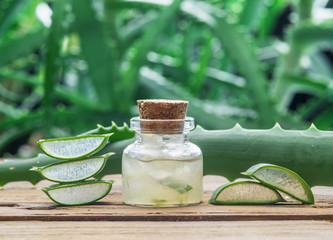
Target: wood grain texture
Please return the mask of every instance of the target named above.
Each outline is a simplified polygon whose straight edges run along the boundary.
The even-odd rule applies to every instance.
[[[12,183],[7,185],[0,192],[0,221],[26,221],[30,220],[45,221],[238,221],[281,220],[324,220],[333,221],[333,188],[329,187],[317,187],[313,188],[316,201],[316,205],[302,205],[297,202],[293,202],[274,205],[248,206],[219,206],[207,204],[207,201],[215,189],[222,184],[226,182],[226,179],[216,176],[206,176],[204,179],[204,193],[203,202],[194,206],[171,208],[144,208],[128,206],[123,204],[121,198],[121,175],[107,176],[107,179],[116,179],[113,189],[109,195],[103,199],[91,205],[68,207],[60,206],[54,203],[40,190],[33,188],[27,183]],[[50,185],[50,182],[44,181],[38,184],[38,187]]]
[[[220,239],[226,239],[237,240],[241,239],[252,240],[264,239],[270,240],[274,239],[279,240],[283,239],[302,240],[314,239],[318,240],[325,239],[332,239],[333,233],[333,223],[322,221],[260,221],[242,222],[236,221],[228,222],[224,221],[220,222],[49,222],[30,221],[26,222],[0,222],[0,239],[8,239],[13,240],[20,239],[32,239],[36,240],[55,239],[91,240],[96,239],[109,239],[130,240],[135,239],[146,240],[165,239],[198,240],[207,239],[211,240]]]

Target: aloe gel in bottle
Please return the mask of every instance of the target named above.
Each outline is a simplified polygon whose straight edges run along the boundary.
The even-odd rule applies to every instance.
[[[200,202],[202,198],[202,190],[203,160],[201,150],[189,141],[188,134],[194,127],[194,118],[186,117],[186,111],[188,102],[184,101],[156,100],[138,100],[140,117],[131,118],[131,128],[136,131],[136,141],[125,149],[123,153],[122,166],[123,190],[123,201],[127,204],[141,206],[180,206],[196,204]]]

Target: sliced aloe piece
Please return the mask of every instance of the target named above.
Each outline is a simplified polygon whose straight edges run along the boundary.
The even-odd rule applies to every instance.
[[[259,183],[250,181],[240,181],[238,182],[231,182],[223,185],[216,189],[209,201],[209,203],[215,204],[232,205],[268,204],[273,204],[279,202],[283,202],[285,201],[279,193],[275,190]]]
[[[92,154],[96,153],[102,149],[108,142],[109,138],[113,133],[105,135],[93,135],[72,137],[66,138],[62,138],[42,140],[38,141],[38,143],[43,152],[51,157],[61,159],[68,160],[81,159],[85,157],[91,156]]]
[[[261,183],[276,189],[303,203],[307,203],[312,204],[314,203],[314,197],[312,191],[308,185],[299,175],[292,171],[286,168],[280,166],[269,164],[262,163],[253,166],[243,173],[241,174],[249,176],[261,182]]]
[[[100,172],[104,167],[108,158],[115,153],[109,153],[99,157],[94,157],[82,160],[77,160],[62,162],[41,167],[35,167],[30,170],[39,172],[43,177],[51,181],[63,183],[68,182],[81,181],[89,178],[94,176]]]
[[[89,180],[91,181],[86,181],[73,183],[69,184],[58,184],[50,186],[45,188],[41,188],[48,196],[52,200],[57,203],[61,205],[79,205],[88,204],[99,200],[107,195],[110,191],[112,187],[114,180],[105,181],[103,180]]]
[[[175,190],[181,194],[183,194],[191,190],[192,190],[193,187],[185,183],[179,182],[171,182],[167,184],[167,186]]]
[[[192,190],[193,187],[190,185],[181,180],[175,179],[168,177],[161,180],[160,179],[160,183],[165,186],[166,186],[175,190],[181,194],[183,194],[191,190]]]

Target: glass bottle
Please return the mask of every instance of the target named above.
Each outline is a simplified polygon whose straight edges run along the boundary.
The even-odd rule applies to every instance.
[[[189,131],[194,128],[194,119],[189,117],[180,120],[176,119],[169,120],[150,120],[137,118],[131,118],[131,129],[136,130],[136,141],[125,149],[123,153],[122,164],[122,191],[124,203],[131,205],[144,206],[155,206],[159,207],[168,206],[180,206],[196,204],[200,202],[202,197],[203,158],[200,148],[189,141]],[[153,131],[144,129],[144,125],[154,126]],[[162,126],[168,126],[167,128]]]

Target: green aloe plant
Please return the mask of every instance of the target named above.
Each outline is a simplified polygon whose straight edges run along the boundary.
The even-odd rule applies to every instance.
[[[289,26],[285,42],[291,48],[287,54],[279,54],[272,43],[272,32],[279,15],[287,5],[288,1],[276,1],[270,4],[260,0],[250,4],[245,1],[227,1],[223,4],[215,1],[173,1],[138,1],[134,0],[100,1],[58,1],[51,5],[52,14],[50,27],[43,25],[34,14],[37,8],[46,5],[42,0],[33,2],[4,0],[0,5],[0,53],[1,106],[0,139],[3,147],[41,127],[47,137],[60,137],[56,127],[66,125],[71,131],[66,135],[80,132],[92,127],[91,123],[100,122],[106,124],[108,119],[125,121],[134,114],[130,109],[138,98],[186,98],[191,100],[189,115],[195,116],[198,122],[207,128],[226,129],[238,122],[249,128],[270,127],[277,121],[287,128],[302,126],[306,120],[310,119],[327,129],[330,124],[320,116],[326,111],[318,111],[324,102],[330,99],[330,81],[332,77],[329,73],[321,76],[304,73],[305,68],[299,65],[302,56],[309,53],[307,49],[320,49],[320,42],[332,42],[332,21],[328,19],[321,23],[315,23],[311,14],[312,1],[294,1],[293,10],[300,16],[298,21]],[[295,94],[308,92],[318,97],[293,113],[287,111]],[[72,118],[77,114],[90,117],[79,125]],[[272,82],[267,81],[268,72],[274,72]],[[322,59],[320,68],[327,68],[328,62]],[[18,98],[16,92],[26,88],[22,93],[23,99]],[[276,68],[266,67],[269,59]],[[259,39],[250,38],[253,33],[258,33]],[[28,19],[30,24],[26,26],[21,22]],[[264,56],[273,54],[273,60]],[[165,86],[159,86],[161,77]],[[178,92],[169,91],[175,86]]]
[[[198,126],[190,135],[191,141],[200,147],[203,153],[204,159],[204,174],[223,175],[231,181],[242,176],[238,173],[256,164],[263,162],[279,165],[292,170],[301,175],[310,186],[322,185],[327,186],[333,186],[332,176],[333,162],[331,157],[332,151],[333,131],[320,131],[313,125],[306,130],[284,130],[277,124],[273,128],[266,130],[251,130],[245,129],[238,125],[229,130],[208,131]],[[50,164],[63,162],[63,160],[55,159],[40,153],[37,157],[23,160],[8,160],[0,164],[0,185],[2,186],[9,182],[16,181],[28,181],[34,184],[43,179],[41,175],[34,171],[28,171],[33,167],[38,167]],[[99,134],[102,129],[114,134],[114,136],[118,136],[116,141],[110,138],[112,142],[105,146],[102,150],[97,153],[99,155],[114,152],[112,159],[106,163],[105,167],[95,178],[99,179],[108,174],[117,174],[121,173],[121,159],[123,150],[133,141],[133,131],[129,130],[127,126],[118,128],[115,124],[110,128],[98,128],[85,133],[89,135],[94,133]]]
[[[108,124],[111,119],[117,122],[125,122],[136,113],[134,109],[135,99],[150,98],[185,99],[190,101],[188,115],[193,116],[199,124],[208,129],[220,129],[214,133],[197,128],[191,137],[205,152],[207,174],[220,174],[232,179],[236,177],[236,173],[258,162],[267,162],[287,167],[301,174],[312,185],[331,185],[329,167],[330,150],[321,138],[330,141],[330,132],[315,130],[288,131],[275,128],[271,130],[244,130],[234,126],[237,122],[249,129],[269,129],[278,121],[285,129],[306,129],[311,120],[322,130],[330,130],[332,126],[332,63],[321,49],[331,50],[333,18],[318,21],[312,13],[323,9],[313,6],[313,0],[292,1],[290,7],[297,19],[285,28],[286,36],[277,38],[274,32],[282,12],[288,7],[289,1],[241,1],[235,0],[221,1],[199,1],[181,0],[171,1],[131,0],[87,0],[55,1],[48,5],[46,1],[2,0],[0,4],[0,154],[4,154],[10,147],[19,145],[40,130],[46,138],[65,137],[87,131],[97,123]],[[1,185],[11,181],[27,180],[35,183],[41,179],[35,172],[26,172],[32,167],[57,162],[43,155],[20,162],[8,161],[0,164],[4,178],[0,180]],[[89,133],[103,134],[114,132],[112,140],[103,151],[117,151],[115,157],[100,174],[119,173],[121,152],[127,143],[124,139],[131,139],[134,134],[125,127],[118,129],[114,124],[107,128],[101,126]],[[40,20],[35,13],[40,7],[49,8],[53,16],[43,16],[50,19],[51,26]],[[308,94],[310,100],[291,110],[291,106],[299,94]],[[291,146],[296,146],[297,153],[290,150]],[[246,156],[238,150],[246,149]],[[316,160],[315,153],[320,155],[320,160]],[[304,58],[308,64],[304,65]]]

